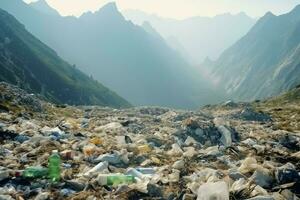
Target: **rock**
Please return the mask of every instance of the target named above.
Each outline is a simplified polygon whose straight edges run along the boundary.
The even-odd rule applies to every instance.
[[[262,112],[257,112],[251,107],[246,107],[245,109],[238,113],[233,115],[234,118],[241,119],[249,121],[255,121],[266,122],[271,121],[271,117],[269,115]]]
[[[297,137],[287,133],[282,136],[280,136],[278,140],[281,145],[287,148],[294,150],[300,150],[300,139]]]
[[[262,168],[258,168],[254,173],[251,178],[254,182],[255,184],[260,186],[264,188],[271,188],[272,185],[274,181],[274,179],[269,170]]]
[[[300,182],[300,172],[298,172],[295,168],[295,166],[290,163],[287,163],[287,164],[281,167],[277,168],[275,172],[275,176],[277,181],[280,185],[283,184],[294,182]]]
[[[147,185],[148,195],[151,197],[162,197],[163,195],[162,189],[157,185],[155,184],[149,184]]]
[[[212,121],[197,121],[194,119],[189,119],[182,123],[182,125],[183,129],[178,130],[174,135],[179,138],[184,142],[187,138],[189,136],[191,137],[198,142],[204,145],[204,144],[209,143],[213,145],[217,145],[220,141],[221,135],[217,129]]]

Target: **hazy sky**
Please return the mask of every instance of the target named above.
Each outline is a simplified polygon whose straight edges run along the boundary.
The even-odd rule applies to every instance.
[[[255,17],[261,16],[268,11],[271,11],[275,14],[281,14],[287,12],[300,3],[300,0],[116,0],[119,10],[136,9],[166,17],[175,18],[180,19],[198,15],[203,16],[212,16],[228,12],[235,14],[244,11],[249,15]],[[110,0],[46,0],[51,6],[55,8],[63,15],[74,15],[78,16],[87,10],[93,11],[97,10],[105,4],[112,1]],[[37,0],[23,0],[29,2],[35,1]]]

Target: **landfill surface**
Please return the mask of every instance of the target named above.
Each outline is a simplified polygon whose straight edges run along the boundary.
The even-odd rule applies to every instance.
[[[296,200],[300,198],[300,101],[282,103],[270,101],[247,103],[237,103],[230,101],[216,106],[206,106],[198,110],[188,111],[154,107],[135,107],[121,110],[104,107],[57,105],[45,101],[14,86],[0,82],[0,200],[23,199],[45,200],[50,199],[86,199],[90,200],[101,199],[121,199],[210,200],[248,199],[255,200]],[[53,150],[57,150],[61,159],[60,170],[60,180],[53,182],[46,176],[29,178],[24,176],[24,171],[29,167],[38,167],[46,169]]]

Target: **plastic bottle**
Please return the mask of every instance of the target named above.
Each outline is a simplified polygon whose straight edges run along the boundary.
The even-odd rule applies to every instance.
[[[48,173],[48,169],[46,168],[44,168],[40,166],[35,166],[37,167],[30,167],[26,168],[23,172],[19,172],[23,177],[28,178],[38,178],[47,177]]]
[[[137,168],[136,169],[136,170],[144,174],[155,174],[156,172],[156,168],[152,167],[147,168],[139,167]]]
[[[49,174],[49,178],[50,178],[52,182],[58,182],[60,179],[60,169],[61,159],[59,155],[57,150],[53,150],[52,153],[52,154],[49,158],[48,162]]]
[[[135,182],[135,180],[134,176],[130,175],[116,174],[102,174],[97,177],[98,184],[99,183],[101,185],[114,186],[122,184],[131,184]]]
[[[89,177],[98,172],[98,173],[100,172],[104,172],[102,171],[107,170],[108,166],[109,165],[107,161],[103,161],[105,162],[101,162],[99,163],[94,167],[85,173],[84,176]]]

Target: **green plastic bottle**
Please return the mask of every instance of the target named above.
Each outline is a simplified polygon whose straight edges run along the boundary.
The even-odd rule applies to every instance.
[[[48,167],[49,173],[48,175],[51,181],[54,182],[58,182],[60,179],[60,171],[61,159],[59,155],[57,150],[53,150],[51,155],[48,160]]]
[[[115,174],[101,174],[103,175],[99,175],[97,179],[98,179],[98,182],[100,185],[115,186],[122,184],[131,184],[135,182],[135,178],[131,175]]]
[[[35,166],[33,167],[29,167],[24,170],[22,174],[23,177],[28,178],[40,178],[47,177],[48,173],[48,169],[46,168],[44,168],[40,166]]]

